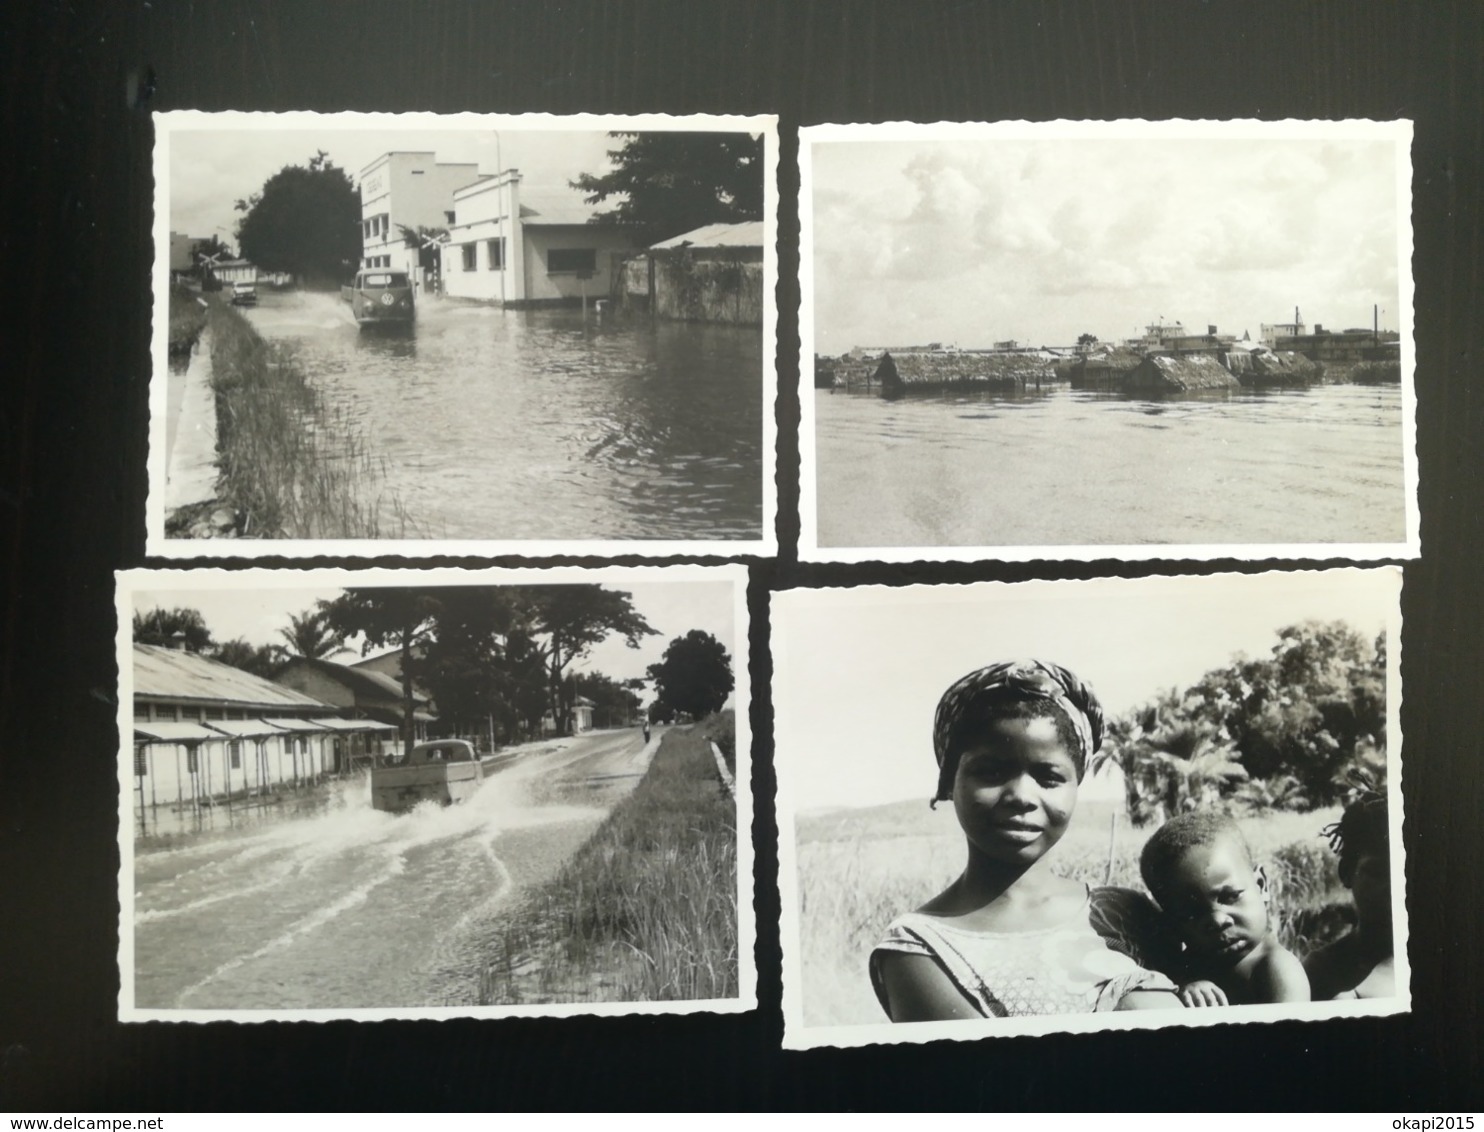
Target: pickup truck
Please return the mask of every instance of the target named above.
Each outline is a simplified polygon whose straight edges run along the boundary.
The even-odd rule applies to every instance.
[[[515,757],[513,753],[480,757],[468,741],[454,739],[444,739],[415,745],[408,757],[399,757],[371,770],[372,805],[374,809],[395,813],[410,810],[425,799],[447,805],[462,802],[475,793],[489,775]]]

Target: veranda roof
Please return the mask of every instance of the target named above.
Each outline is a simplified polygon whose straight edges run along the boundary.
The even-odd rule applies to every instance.
[[[322,725],[305,719],[284,717],[285,718],[271,717],[263,721],[286,731],[316,733],[320,733],[333,730]]]
[[[329,730],[344,733],[368,731],[394,731],[398,729],[395,725],[380,721],[366,719],[358,720],[352,720],[337,718],[326,718],[310,721]]]
[[[283,730],[262,719],[248,719],[244,720],[207,720],[207,726],[234,738],[253,738],[277,735]]]
[[[181,721],[155,721],[153,722],[135,722],[134,729],[136,739],[141,737],[148,741],[163,742],[192,742],[216,740],[221,738],[220,734],[197,723]]]

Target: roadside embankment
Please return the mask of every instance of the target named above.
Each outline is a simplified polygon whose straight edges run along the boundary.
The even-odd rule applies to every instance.
[[[291,343],[266,343],[243,316],[215,295],[209,299],[205,318],[210,331],[212,378],[217,422],[218,499],[212,507],[229,509],[235,518],[234,529],[209,533],[262,538],[359,538],[400,537],[410,525],[397,500],[379,491],[381,473],[357,431],[344,415],[328,410],[296,357]],[[194,534],[193,517],[181,514],[167,532],[179,537]]]
[[[735,997],[738,992],[736,805],[721,785],[703,725],[667,730],[642,782],[622,800],[556,877],[529,893],[509,918],[481,980],[480,1003],[673,1001]]]
[[[207,323],[206,304],[192,289],[179,284],[172,284],[169,291],[167,350],[171,357],[187,356]]]

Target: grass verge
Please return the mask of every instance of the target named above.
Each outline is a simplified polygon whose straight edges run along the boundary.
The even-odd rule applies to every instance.
[[[175,356],[189,354],[207,320],[206,311],[198,300],[196,293],[181,284],[172,284],[170,288],[168,310],[168,355]]]
[[[495,953],[481,976],[479,1004],[663,1001],[732,998],[738,993],[736,807],[718,780],[714,762],[700,725],[667,732],[645,776],[554,878],[529,893],[492,945]]]
[[[207,318],[212,334],[213,387],[217,398],[218,448],[223,503],[237,513],[240,534],[266,538],[368,538],[405,536],[411,524],[397,497],[379,492],[382,470],[369,454],[355,426],[341,413],[329,413],[288,343],[264,343],[243,316],[215,296],[208,300]]]

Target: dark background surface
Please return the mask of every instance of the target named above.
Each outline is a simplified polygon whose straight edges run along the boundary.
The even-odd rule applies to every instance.
[[[0,1111],[643,1107],[1380,1109],[1415,1112],[1484,1107],[1480,1051],[1481,729],[1484,653],[1481,649],[1480,326],[1483,5],[1452,4],[593,3],[329,5],[78,1],[7,5],[0,20],[3,67],[3,412],[0,416],[0,551],[6,577],[0,629]],[[781,121],[779,375],[781,559],[752,566],[759,1011],[742,1015],[388,1023],[118,1024],[113,569],[142,564],[150,316],[151,110],[180,109],[777,113]],[[794,559],[798,411],[796,127],[821,122],[1064,118],[1412,118],[1422,560],[1405,566],[1402,720],[1413,1013],[1397,1018],[782,1052],[765,591],[795,585],[1176,573],[1262,566],[1220,563],[800,567]]]

